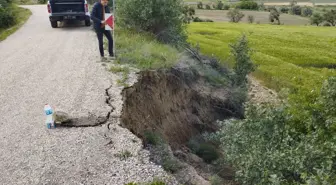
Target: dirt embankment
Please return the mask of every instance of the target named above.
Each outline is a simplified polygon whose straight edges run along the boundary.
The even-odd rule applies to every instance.
[[[150,71],[141,72],[138,82],[131,87],[127,88],[123,91],[124,104],[123,108],[122,119],[123,126],[127,127],[135,134],[142,138],[145,131],[152,131],[159,132],[170,145],[175,149],[184,144],[192,137],[206,131],[212,132],[218,129],[214,123],[217,120],[222,120],[233,117],[238,117],[242,116],[232,103],[231,90],[228,86],[217,87],[212,85],[197,71],[187,66],[180,65],[174,68],[166,70]]]
[[[166,143],[169,144],[169,151],[170,155],[175,155],[185,167],[176,174],[177,178],[184,178],[183,183],[196,184],[209,184],[209,179],[213,174],[210,166],[194,154],[188,149],[187,144],[191,139],[199,136],[205,132],[213,132],[218,129],[217,120],[242,117],[242,103],[234,99],[235,88],[232,87],[229,79],[227,70],[219,67],[215,62],[205,59],[202,63],[189,58],[170,69],[153,70],[140,72],[138,80],[133,86],[124,89],[122,93],[123,97],[123,108],[121,118],[121,123],[123,127],[127,128],[133,133],[144,140],[144,144],[146,144],[146,133],[150,132],[159,134]],[[231,169],[225,167],[227,171],[221,172],[223,179],[231,180],[234,173]],[[185,180],[186,176],[190,180]],[[194,183],[190,182],[194,179]]]

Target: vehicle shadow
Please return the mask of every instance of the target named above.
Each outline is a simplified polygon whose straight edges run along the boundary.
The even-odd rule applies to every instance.
[[[92,28],[92,26],[88,27],[87,25],[86,27],[84,21],[72,20],[66,20],[68,21],[63,21],[59,23],[58,24],[58,29],[66,31],[73,30],[81,30],[85,31],[93,29]]]

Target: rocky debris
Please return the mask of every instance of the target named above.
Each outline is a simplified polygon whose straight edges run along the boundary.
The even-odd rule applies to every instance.
[[[264,86],[257,80],[254,77],[250,76],[249,79],[249,94],[248,92],[250,102],[259,104],[262,103],[278,103],[279,101],[279,99],[276,92],[273,90],[269,89]]]

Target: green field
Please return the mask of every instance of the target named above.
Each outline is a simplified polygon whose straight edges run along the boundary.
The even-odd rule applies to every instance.
[[[281,26],[267,25],[245,24],[221,23],[193,23],[188,27],[189,35],[189,41],[194,44],[199,43],[202,52],[209,55],[215,54],[223,63],[232,64],[229,54],[229,44],[235,42],[244,32],[248,37],[251,48],[254,50],[253,59],[259,66],[254,75],[262,81],[267,86],[273,89],[279,90],[284,87],[296,90],[302,90],[310,92],[318,90],[325,79],[330,76],[336,76],[336,32],[334,28],[303,26]]]

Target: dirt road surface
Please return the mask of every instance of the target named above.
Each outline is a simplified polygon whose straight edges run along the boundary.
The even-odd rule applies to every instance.
[[[114,116],[120,114],[122,101],[120,95],[121,88],[115,84],[115,76],[104,69],[97,61],[99,57],[95,35],[91,28],[83,26],[68,26],[56,29],[52,29],[49,22],[46,6],[27,6],[33,13],[29,20],[22,28],[2,42],[0,42],[0,177],[0,184],[12,185],[29,184],[107,184],[118,185],[133,181],[149,181],[156,177],[168,176],[161,168],[148,161],[148,152],[141,149],[141,141],[133,135],[129,131],[118,126],[118,121],[114,120],[110,130],[108,130],[106,124],[99,127],[73,128],[61,128],[50,130],[46,128],[43,108],[45,103],[49,103],[54,109],[64,111],[76,117],[85,116],[90,112],[98,116],[106,116],[111,109],[106,103],[106,89],[110,87],[111,103],[115,107]],[[126,150],[133,155],[124,160],[116,156]]]

